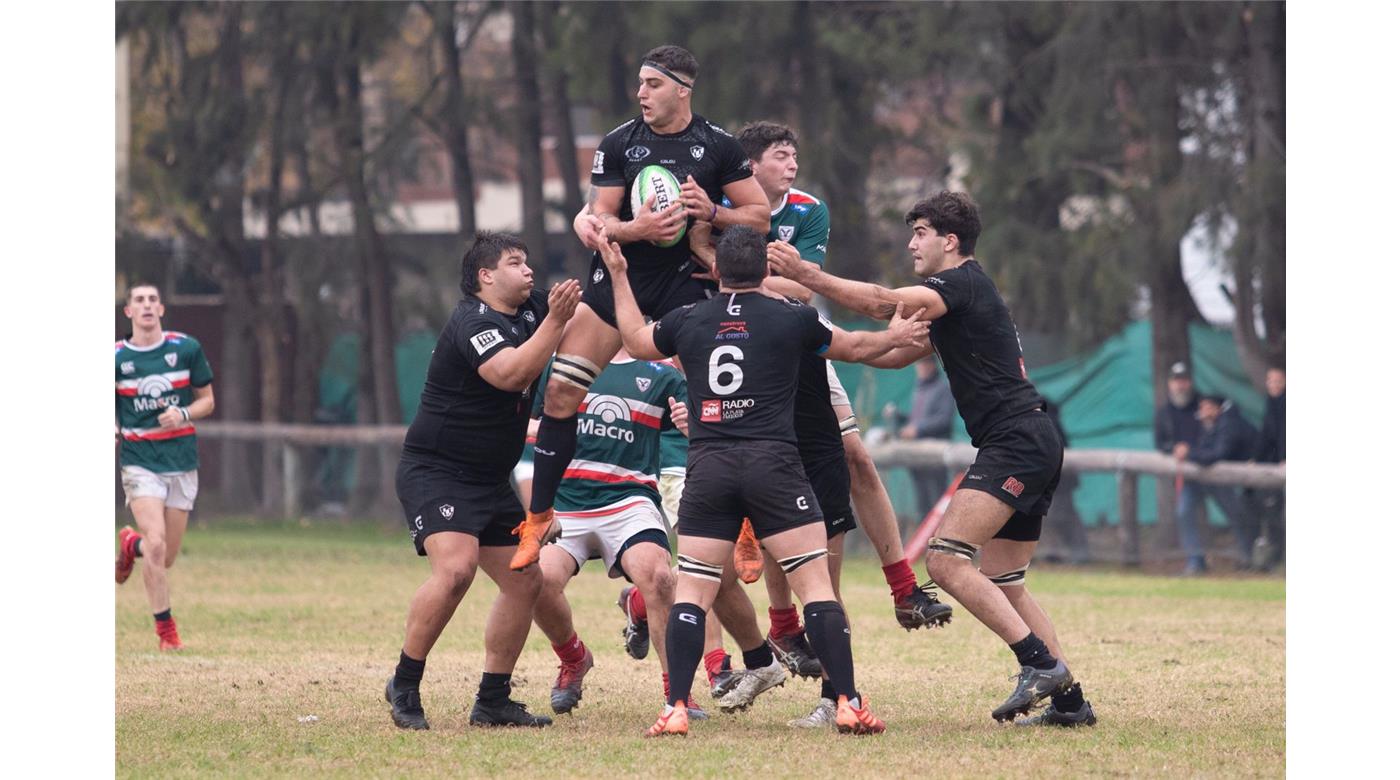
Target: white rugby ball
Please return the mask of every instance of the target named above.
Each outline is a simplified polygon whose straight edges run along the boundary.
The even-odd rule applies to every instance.
[[[653,212],[660,212],[680,201],[680,184],[674,175],[667,169],[659,165],[650,165],[643,169],[634,180],[631,192],[631,209],[634,217],[640,213],[646,201],[654,195]],[[674,246],[684,237],[686,229],[684,225],[675,239],[669,242],[650,242],[656,245],[666,247]]]

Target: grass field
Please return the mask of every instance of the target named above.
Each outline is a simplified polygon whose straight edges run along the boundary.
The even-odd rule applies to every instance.
[[[852,619],[858,684],[890,731],[873,739],[793,731],[784,723],[811,710],[817,685],[797,679],[763,697],[748,712],[693,725],[689,739],[652,741],[639,737],[660,708],[659,671],[653,656],[634,662],[621,650],[620,614],[614,603],[620,585],[592,562],[570,588],[577,626],[597,658],[580,708],[545,731],[471,729],[466,719],[480,674],[482,625],[496,588],[481,574],[429,659],[423,690],[431,732],[407,733],[392,726],[381,692],[397,658],[408,599],[427,574],[404,534],[364,525],[267,526],[224,522],[192,529],[173,573],[174,605],[186,652],[159,655],[138,570],[116,593],[116,743],[118,776],[270,775],[595,777],[600,776],[868,777],[881,776],[1065,777],[1070,776],[1282,776],[1284,772],[1284,581],[1274,578],[1180,580],[1104,571],[1032,569],[1030,583],[1053,618],[1101,723],[1091,730],[1031,730],[998,725],[988,715],[1011,689],[1014,660],[1005,646],[960,609],[947,629],[906,633],[895,624],[886,588],[874,560],[848,560],[843,592]],[[546,714],[557,662],[544,637],[535,630],[517,667],[515,697]],[[767,602],[760,585],[748,589],[761,614]]]

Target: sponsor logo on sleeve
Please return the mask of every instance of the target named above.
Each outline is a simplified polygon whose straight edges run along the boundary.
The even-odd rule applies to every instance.
[[[800,214],[805,214],[810,208],[810,206],[803,204],[793,204],[792,209],[793,207],[794,212]]]
[[[604,167],[605,153],[600,150],[595,152],[592,170],[592,174],[600,174],[604,173]]]
[[[493,329],[477,334],[470,339],[472,343],[479,355],[483,355],[489,350],[495,346],[504,342],[505,340],[498,329]]]

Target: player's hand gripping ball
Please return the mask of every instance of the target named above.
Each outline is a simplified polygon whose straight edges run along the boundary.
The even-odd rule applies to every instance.
[[[634,217],[640,214],[648,200],[652,205],[650,210],[654,213],[659,213],[679,203],[681,198],[681,188],[679,182],[670,171],[660,165],[651,165],[643,169],[634,180],[631,192],[631,209]],[[651,241],[656,245],[666,247],[674,246],[682,240],[686,232],[686,225],[682,224],[679,233],[669,241]]]

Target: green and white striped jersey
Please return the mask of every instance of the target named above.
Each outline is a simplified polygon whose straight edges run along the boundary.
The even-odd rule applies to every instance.
[[[119,462],[125,466],[139,466],[157,473],[175,473],[197,469],[198,461],[194,424],[186,423],[171,429],[161,429],[158,419],[161,413],[171,406],[188,406],[194,399],[193,387],[206,387],[213,379],[209,364],[198,341],[187,334],[166,330],[158,343],[145,347],[138,347],[125,340],[116,342],[116,416],[122,442]]]

